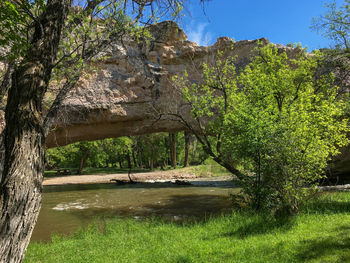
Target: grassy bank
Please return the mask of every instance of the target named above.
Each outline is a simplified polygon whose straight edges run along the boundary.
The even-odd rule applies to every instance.
[[[179,225],[166,223],[155,220],[148,221],[124,220],[118,219],[106,222],[105,226],[101,227],[91,226],[87,229],[67,238],[61,237],[54,237],[52,242],[45,244],[35,243],[30,245],[24,261],[25,263],[52,262],[92,262],[96,263],[123,262],[217,262],[332,262],[350,262],[350,193],[324,194],[318,201],[308,204],[297,217],[275,219],[266,215],[258,215],[245,212],[236,212],[230,216],[223,216],[196,223]]]

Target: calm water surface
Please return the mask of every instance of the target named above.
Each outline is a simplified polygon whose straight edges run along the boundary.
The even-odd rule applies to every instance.
[[[43,202],[37,223],[33,233],[31,241],[49,241],[51,234],[70,234],[94,221],[103,219],[116,217],[133,218],[140,220],[154,216],[163,218],[170,221],[181,221],[190,218],[194,218],[199,220],[212,215],[231,212],[231,202],[228,194],[239,191],[231,186],[227,185],[219,187],[197,186],[173,186],[166,184],[143,184],[119,186],[112,184],[92,184],[90,185],[78,185],[48,186],[44,187]]]

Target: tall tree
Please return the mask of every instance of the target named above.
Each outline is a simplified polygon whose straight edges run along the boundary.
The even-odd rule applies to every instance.
[[[345,105],[343,98],[336,99],[338,89],[333,84],[333,78],[331,74],[315,77],[320,62],[317,53],[312,56],[300,53],[297,59],[289,59],[286,53],[271,44],[256,50],[257,55],[245,69],[237,73],[233,57],[223,58],[221,52],[214,65],[203,64],[203,82],[194,84],[187,76],[174,78],[176,87],[182,92],[183,97],[191,109],[192,116],[196,121],[188,120],[176,113],[170,115],[179,119],[197,138],[207,153],[217,162],[226,168],[237,177],[237,182],[241,185],[245,195],[243,196],[253,208],[292,213],[296,213],[306,194],[305,186],[312,186],[321,178],[330,158],[339,153],[339,148],[349,143],[345,133],[349,131],[348,120],[343,117]]]
[[[341,87],[340,93],[350,92],[350,19],[350,0],[345,0],[344,4],[340,6],[335,2],[325,5],[326,9],[326,12],[318,17],[313,19],[312,28],[328,39],[332,41],[332,47],[323,49],[322,51],[324,58],[322,70],[327,71],[336,72],[336,84]]]
[[[335,45],[334,47],[339,50],[344,49],[342,50],[348,53],[350,52],[350,0],[345,0],[345,4],[338,6],[336,2],[324,5],[327,9],[325,14],[321,15],[317,18],[314,18],[313,21],[312,28],[318,31],[325,37],[333,41]]]
[[[56,59],[62,30],[71,2],[70,0],[49,0],[45,10],[33,24],[34,29],[30,46],[23,59],[12,74],[12,85],[9,91],[6,108],[6,127],[4,132],[5,154],[4,166],[0,188],[0,209],[1,213],[0,224],[0,262],[21,262],[23,257],[40,210],[42,177],[44,166],[44,149],[45,137],[41,118],[43,97],[46,91]]]
[[[171,164],[173,168],[176,168],[176,133],[171,133],[169,134],[170,140],[170,146],[171,160]]]
[[[0,161],[3,166],[0,185],[0,262],[6,262],[13,263],[22,261],[26,249],[40,209],[45,151],[45,138],[48,133],[63,100],[79,79],[86,63],[113,41],[118,41],[126,34],[137,37],[141,36],[142,30],[133,26],[139,22],[146,23],[155,21],[156,16],[172,13],[178,14],[182,7],[181,0],[147,0],[143,1],[95,0],[84,1],[84,7],[71,8],[73,0],[6,0],[0,2],[0,25],[1,31],[0,44],[8,55],[5,60],[8,64],[1,86],[1,103],[6,103],[5,117],[6,125],[3,136],[4,159]],[[62,84],[57,95],[50,108],[47,112],[43,110],[43,104],[44,96],[54,75]],[[148,13],[146,19],[141,21],[144,13]],[[7,102],[3,100],[8,89]],[[127,17],[127,12],[132,10],[131,17]]]
[[[184,163],[184,167],[187,167],[189,164],[189,154],[190,142],[190,138],[191,134],[186,131],[184,131],[185,145],[185,150]]]

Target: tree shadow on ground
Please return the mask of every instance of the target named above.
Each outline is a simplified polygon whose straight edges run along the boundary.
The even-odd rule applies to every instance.
[[[301,262],[318,261],[322,258],[322,262],[350,262],[350,226],[344,225],[334,229],[334,235],[327,236],[326,238],[320,238],[302,241],[300,245],[299,252],[297,255]],[[323,258],[327,256],[327,259]]]
[[[275,218],[271,215],[267,214],[259,214],[247,213],[245,216],[245,221],[237,228],[231,230],[223,234],[222,236],[227,237],[237,237],[243,239],[253,236],[262,235],[276,231],[282,232],[287,231],[293,226],[295,222],[295,218],[291,216],[283,216]]]
[[[254,235],[258,235],[272,232],[276,230],[281,231],[287,231],[294,225],[295,221],[295,216],[288,216],[274,217],[268,214],[257,214],[249,213],[246,215],[247,219],[246,222],[239,227],[239,228],[227,233],[226,232],[226,236],[236,236],[244,238]],[[324,214],[326,215],[348,213],[350,212],[350,200],[332,200],[330,196],[320,195],[319,197],[301,207],[300,213],[315,214]]]
[[[343,201],[327,200],[327,198],[325,199],[320,199],[313,201],[310,202],[303,207],[302,207],[301,211],[307,213],[311,214],[314,213],[335,214],[339,213],[350,212],[350,200],[348,201]]]

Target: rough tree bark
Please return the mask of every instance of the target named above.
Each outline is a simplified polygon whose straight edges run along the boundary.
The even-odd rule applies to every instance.
[[[4,168],[0,184],[0,263],[16,263],[22,261],[40,210],[44,160],[44,152],[45,137],[43,132],[42,107],[43,97],[50,79],[52,68],[56,59],[62,28],[67,15],[71,0],[48,0],[46,9],[36,22],[32,41],[26,57],[14,71],[12,75],[12,83],[9,91],[5,114],[6,126],[4,133],[4,139],[5,155]]]
[[[81,72],[77,72],[60,91],[47,115],[43,121],[42,108],[42,103],[55,62],[62,31],[72,0],[47,0],[43,13],[37,18],[33,18],[33,33],[30,37],[31,43],[26,55],[20,63],[9,70],[0,86],[0,101],[8,89],[3,88],[10,86],[5,114],[6,126],[3,137],[0,137],[0,153],[5,152],[0,157],[0,263],[14,263],[21,262],[28,244],[40,210],[44,160],[44,152],[45,137],[55,119],[60,105],[65,96],[79,79]],[[145,5],[152,8],[156,5],[162,9],[167,8],[175,11],[180,1],[176,0],[156,0],[138,1],[130,1],[138,4],[140,8],[133,22],[135,25],[143,14]],[[89,16],[96,6],[101,4],[104,0],[86,0],[87,5],[84,15]],[[125,31],[123,28],[120,32],[116,32],[117,36],[102,42],[98,48],[106,47],[114,39],[123,35]],[[87,61],[89,56],[94,56],[88,50],[80,57]],[[2,163],[5,163],[1,174]],[[125,8],[128,1],[124,0]],[[14,1],[19,4],[23,1]],[[80,23],[79,19],[74,23]],[[1,145],[1,140],[5,143]]]

